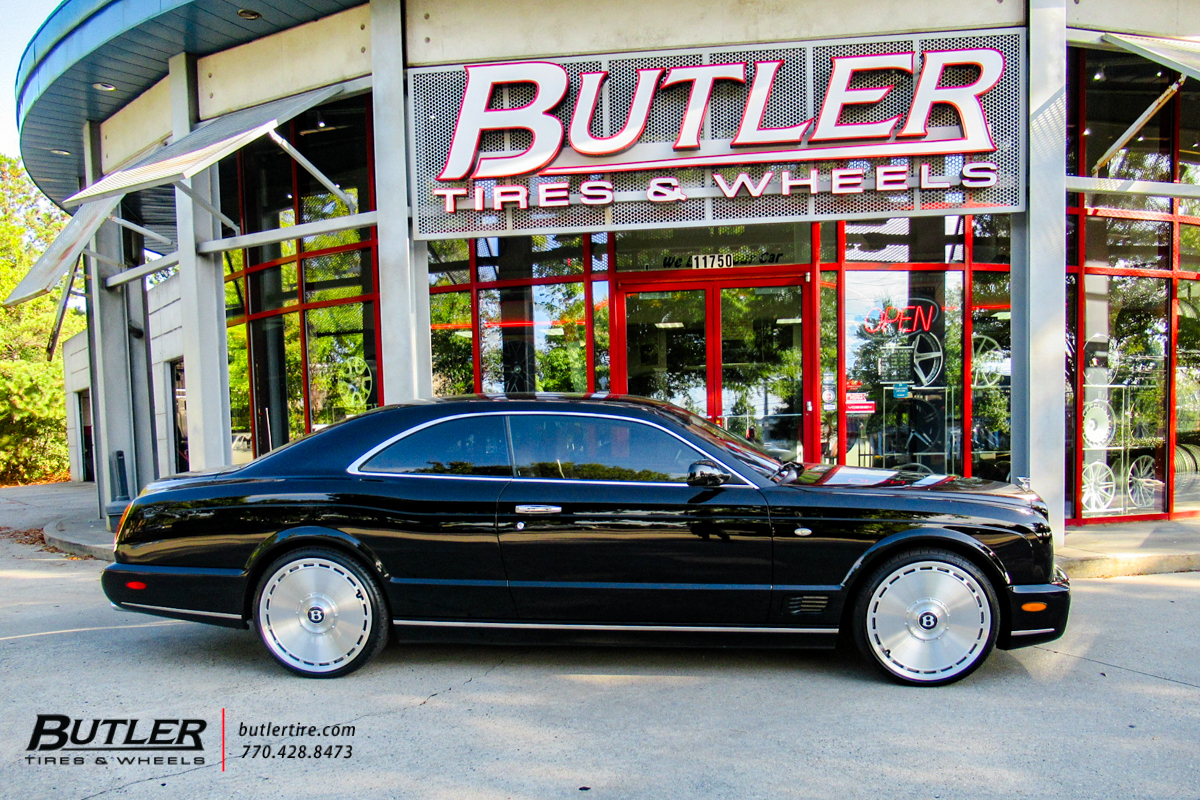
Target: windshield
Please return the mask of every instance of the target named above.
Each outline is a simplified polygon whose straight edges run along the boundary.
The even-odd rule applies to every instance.
[[[668,409],[683,421],[692,432],[726,451],[744,465],[766,477],[771,477],[779,470],[783,462],[763,451],[759,446],[736,434],[719,427],[706,419],[686,410],[672,408]]]

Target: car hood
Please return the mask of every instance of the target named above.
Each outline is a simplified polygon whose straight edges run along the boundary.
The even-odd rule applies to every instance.
[[[1045,516],[1047,512],[1045,504],[1035,492],[1005,482],[940,474],[931,474],[905,470],[892,470],[821,464],[807,464],[789,480],[784,481],[784,485],[799,487],[818,486],[843,489],[852,488],[906,492],[944,493],[956,495],[968,495],[973,499],[995,502],[999,504],[1034,508]]]

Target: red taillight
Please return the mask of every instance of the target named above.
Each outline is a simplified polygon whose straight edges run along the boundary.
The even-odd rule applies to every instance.
[[[143,590],[147,588],[145,583],[140,581],[130,581],[126,583],[126,588],[133,590]]]

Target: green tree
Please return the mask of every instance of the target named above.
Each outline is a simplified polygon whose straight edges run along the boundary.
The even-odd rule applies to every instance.
[[[66,477],[68,459],[65,430],[66,423],[61,350],[47,363],[44,350],[55,324],[57,292],[52,293],[12,308],[0,308],[0,483],[26,483]],[[7,297],[66,223],[66,215],[53,206],[37,189],[19,161],[0,154],[0,297]],[[83,313],[70,309],[64,321],[60,342],[86,327]]]

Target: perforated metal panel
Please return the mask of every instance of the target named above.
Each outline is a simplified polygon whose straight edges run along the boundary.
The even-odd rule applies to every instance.
[[[634,95],[638,70],[709,64],[746,64],[746,83],[724,80],[715,83],[701,131],[701,154],[730,152],[729,141],[738,133],[758,62],[781,61],[763,116],[763,128],[784,128],[817,117],[827,91],[835,57],[914,52],[919,75],[924,52],[978,48],[996,49],[1007,64],[1001,80],[981,98],[995,150],[987,153],[871,158],[814,162],[780,156],[780,163],[668,168],[554,176],[530,175],[488,180],[436,181],[446,162],[466,84],[463,65],[420,68],[408,71],[411,170],[415,237],[421,239],[695,226],[741,223],[943,215],[954,212],[1007,213],[1023,210],[1025,177],[1024,32],[1018,28],[947,34],[920,34],[862,39],[547,59],[564,67],[571,80],[565,100],[552,112],[564,128],[563,154],[552,166],[571,156],[586,167],[590,162],[571,151],[567,135],[583,72],[608,72],[590,128],[593,137],[611,136],[624,128]],[[697,153],[673,150],[692,87],[690,82],[657,90],[642,137],[632,149],[641,158],[670,158]],[[899,116],[901,128],[915,93],[916,76],[899,69],[855,73],[850,88],[893,87],[879,104],[844,106],[839,123],[877,122]],[[480,154],[521,154],[531,145],[529,131],[488,131],[480,137]],[[993,188],[967,189],[960,185],[963,165],[972,162],[991,162],[999,167],[999,180]],[[907,191],[874,192],[875,169],[883,164],[907,165],[910,187]],[[533,86],[514,82],[496,89],[488,108],[515,109],[532,102]],[[715,170],[730,184],[743,171],[756,187],[768,171],[773,174],[760,198],[745,192],[727,198],[712,176]],[[865,192],[834,195],[829,189],[832,169],[863,169]],[[529,209],[507,204],[502,211],[491,210],[491,190],[497,183],[529,190]],[[675,178],[688,199],[680,202],[651,202],[646,198],[649,181],[662,177]],[[601,206],[580,203],[580,183],[600,179],[613,182],[615,202]],[[540,183],[570,184],[571,204],[565,207],[539,207],[536,197]],[[929,120],[930,130],[954,131],[962,129],[956,109],[937,103]],[[801,179],[817,168],[822,183],[815,194],[802,187],[781,193],[781,172]],[[978,78],[977,66],[951,66],[942,76],[941,86],[968,85]],[[920,189],[916,184],[923,164],[934,177],[950,180],[949,189]],[[431,193],[437,188],[466,188],[453,213],[446,212],[444,199]],[[481,187],[486,200],[483,212],[473,209],[473,200]],[[595,161],[606,165],[622,157],[616,155]]]

